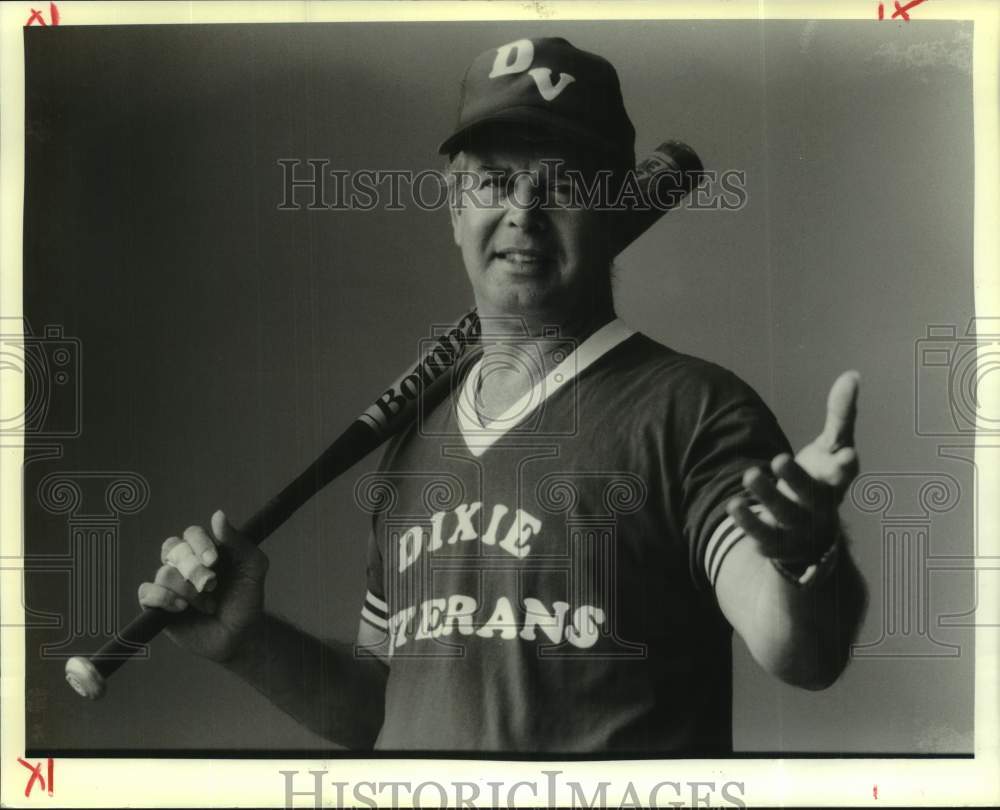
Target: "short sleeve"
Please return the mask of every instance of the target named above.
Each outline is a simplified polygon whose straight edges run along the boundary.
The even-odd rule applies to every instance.
[[[361,619],[375,628],[383,632],[388,629],[388,606],[385,599],[382,555],[377,542],[375,533],[373,530],[369,535],[367,554],[367,586],[364,603],[361,610]]]
[[[367,546],[366,569],[366,593],[361,612],[361,620],[382,632],[388,632],[388,606],[385,588],[384,556],[378,541],[380,534],[380,512],[376,509],[371,512],[370,528]],[[391,465],[400,442],[400,434],[395,434],[388,442],[382,452],[377,467],[377,473],[380,477]]]
[[[697,587],[714,586],[723,560],[728,552],[743,536],[743,532],[727,514],[725,507],[729,499],[738,494],[748,494],[742,485],[742,476],[748,467],[768,464],[778,453],[791,452],[789,443],[772,413],[753,389],[733,374],[725,371],[714,380],[714,386],[701,390],[696,418],[682,463],[684,530],[689,547],[691,574]],[[763,507],[752,504],[751,509],[758,511]]]

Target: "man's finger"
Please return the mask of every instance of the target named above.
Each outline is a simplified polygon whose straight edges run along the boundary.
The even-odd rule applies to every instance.
[[[216,574],[202,564],[187,542],[182,542],[173,546],[166,556],[166,563],[177,568],[183,577],[192,583],[199,592],[211,591],[216,587]]]
[[[822,438],[831,452],[854,445],[854,429],[860,380],[860,374],[856,371],[847,371],[839,376],[831,388],[827,402],[827,415]]]
[[[795,527],[804,525],[808,523],[808,514],[796,503],[779,491],[775,483],[770,476],[755,468],[746,472],[743,477],[743,485],[761,504],[767,508],[781,526],[788,527]]]
[[[764,522],[757,513],[752,510],[749,503],[745,498],[738,497],[730,500],[726,507],[727,512],[739,528],[743,530],[745,534],[757,541],[760,545],[763,553],[767,556],[775,556],[781,544],[781,530],[775,526],[771,526]]]
[[[816,505],[816,481],[788,454],[781,454],[771,461],[771,469],[778,478],[778,485],[779,491],[784,485],[795,496],[805,509],[814,509]]]
[[[188,603],[171,590],[161,585],[144,581],[138,588],[138,597],[140,605],[144,607],[155,607],[175,613],[187,609]]]
[[[194,585],[183,577],[178,569],[172,565],[166,563],[157,571],[153,584],[167,588],[200,611],[210,613],[214,608],[214,601],[210,595],[200,593]]]
[[[859,470],[859,463],[858,454],[855,448],[851,447],[844,447],[836,452],[832,457],[838,466],[837,479],[833,482],[836,487],[845,489],[857,475]]]
[[[213,540],[201,526],[193,525],[187,528],[183,533],[183,537],[194,553],[205,566],[210,566],[214,564],[218,556]]]
[[[178,536],[173,536],[166,539],[161,546],[161,563],[166,563],[169,556],[174,547],[183,542]]]

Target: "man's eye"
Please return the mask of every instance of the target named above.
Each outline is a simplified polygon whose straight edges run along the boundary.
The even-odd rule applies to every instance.
[[[564,181],[553,184],[550,188],[551,198],[561,205],[565,205],[571,202],[575,197],[574,186],[571,181]]]

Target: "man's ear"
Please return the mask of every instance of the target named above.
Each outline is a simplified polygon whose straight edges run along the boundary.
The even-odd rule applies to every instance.
[[[449,212],[453,233],[453,240],[457,246],[461,247],[461,229],[462,225],[461,208],[453,202],[449,207]]]

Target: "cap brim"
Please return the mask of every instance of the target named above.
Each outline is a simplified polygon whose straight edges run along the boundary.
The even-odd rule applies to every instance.
[[[475,138],[476,132],[495,124],[506,125],[522,125],[546,138],[552,136],[593,147],[611,153],[622,153],[626,151],[624,147],[600,136],[575,122],[568,120],[536,107],[524,106],[508,108],[467,122],[442,143],[438,150],[439,154],[448,155],[454,154],[461,150],[466,143]]]

